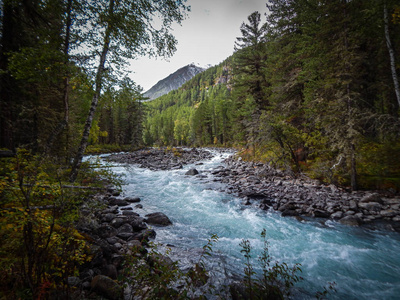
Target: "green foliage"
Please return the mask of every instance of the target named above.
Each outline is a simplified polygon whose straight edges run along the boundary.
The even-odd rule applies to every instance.
[[[50,293],[65,292],[71,291],[67,281],[69,276],[77,276],[79,266],[90,259],[90,252],[85,239],[75,228],[74,224],[79,220],[79,208],[83,200],[93,194],[94,190],[78,188],[72,188],[66,184],[67,172],[63,166],[25,150],[19,150],[14,158],[0,160],[0,276],[1,280],[0,289],[0,295],[6,299],[19,298],[43,298]],[[107,171],[97,171],[93,168],[88,168],[83,177],[82,185],[103,185]],[[19,291],[26,291],[26,296],[21,295]]]
[[[132,287],[130,296],[150,299],[207,299],[204,294],[198,293],[200,288],[206,284],[209,278],[205,265],[205,261],[206,257],[211,255],[213,244],[218,241],[218,237],[214,234],[208,239],[208,243],[203,247],[203,251],[198,261],[189,272],[185,273],[179,269],[178,262],[173,262],[168,256],[171,249],[167,249],[165,256],[158,251],[156,245],[150,243],[150,251],[148,252],[141,247],[134,247],[132,255],[126,257],[125,264],[126,266],[123,280]],[[209,285],[207,293],[213,293],[213,285]]]
[[[250,243],[248,240],[244,240],[239,244],[242,248],[241,252],[242,252],[245,258],[244,279],[244,284],[246,288],[246,292],[249,299],[282,299],[290,297],[291,288],[297,283],[303,279],[296,274],[301,271],[300,264],[296,264],[292,267],[290,267],[285,263],[273,262],[268,250],[269,244],[266,238],[266,230],[264,229],[261,234],[264,246],[261,254],[258,258],[261,269],[261,274],[257,273],[252,263],[252,248]]]
[[[89,258],[88,251],[84,238],[74,229],[73,224],[78,215],[78,198],[62,187],[59,171],[36,156],[32,156],[28,151],[20,150],[15,158],[1,162],[0,183],[1,215],[0,219],[1,233],[1,246],[0,250],[1,262],[0,266],[2,277],[1,292],[3,296],[10,297],[19,290],[27,290],[31,296],[35,298],[49,290],[68,289],[67,277],[76,275],[77,267]]]
[[[230,91],[229,87],[221,82],[227,82],[230,75],[228,65],[230,58],[219,65],[208,69],[202,73],[198,74],[179,89],[171,92],[152,101],[146,103],[148,114],[144,124],[144,141],[146,145],[199,145],[226,144],[232,140],[231,136],[232,118],[233,108],[229,99],[230,95]]]

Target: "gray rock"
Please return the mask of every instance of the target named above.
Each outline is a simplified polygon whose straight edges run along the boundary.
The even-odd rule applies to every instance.
[[[321,218],[326,218],[330,217],[330,214],[327,212],[323,210],[316,210],[318,209],[314,210],[313,215],[314,217]]]
[[[358,207],[356,201],[352,200],[349,201],[349,206],[351,210],[357,210]]]
[[[340,223],[344,225],[353,226],[359,226],[361,224],[361,220],[358,218],[354,216],[350,215],[347,216],[339,220],[339,224]]]
[[[390,209],[386,210],[384,210],[380,211],[380,215],[383,217],[394,217],[399,214],[398,213],[398,212],[394,210]]]
[[[137,203],[141,201],[142,200],[138,197],[133,197],[135,198],[129,197],[127,197],[123,199],[126,200],[124,201],[131,203]]]
[[[330,217],[330,218],[335,219],[341,219],[343,217],[343,213],[342,211],[338,211],[336,212],[331,214]]]
[[[127,216],[133,216],[138,214],[130,210],[124,210],[123,212],[122,210],[122,215]]]
[[[383,204],[383,201],[378,193],[374,193],[364,196],[360,201],[361,203],[376,202],[380,204]]]
[[[380,203],[376,202],[361,202],[357,205],[361,208],[364,209],[371,211],[380,211],[382,209],[382,205]]]
[[[288,210],[283,210],[281,215],[284,216],[298,216],[299,214],[296,210],[286,209]]]
[[[132,227],[134,231],[140,231],[144,229],[147,229],[147,226],[144,222],[144,218],[135,216],[131,216],[129,220],[129,223]]]
[[[122,225],[128,222],[128,219],[123,217],[118,217],[114,219],[110,222],[110,225],[114,227],[114,228],[118,228]]]
[[[148,224],[161,226],[165,226],[172,225],[172,223],[168,217],[163,213],[159,212],[155,212],[157,213],[153,213],[145,215],[146,219],[145,220]]]
[[[187,175],[191,175],[191,176],[199,174],[199,172],[195,169],[194,168],[189,170],[184,174]]]
[[[354,215],[355,213],[355,211],[349,210],[345,212],[346,217],[347,216]]]
[[[80,281],[81,281],[79,277],[71,276],[72,277],[68,277],[67,281],[69,286],[75,287],[79,285]]]
[[[105,222],[111,222],[116,216],[115,214],[111,213],[107,213],[102,216],[102,220]]]
[[[133,229],[131,225],[127,223],[124,224],[118,228],[118,233],[132,233],[133,231]]]
[[[103,225],[97,229],[98,235],[103,239],[111,237],[116,235],[117,232],[115,228],[107,224],[108,225]]]
[[[108,299],[113,300],[117,300],[122,298],[122,288],[113,280],[109,277],[102,275],[96,275],[91,282],[91,286],[92,290],[98,294],[100,296],[105,297]]]
[[[121,232],[117,234],[117,238],[118,237],[124,240],[128,240],[134,236],[134,234],[132,233],[125,232]]]
[[[128,204],[128,202],[122,199],[114,198],[110,198],[109,201],[110,205],[125,206],[129,205]]]
[[[115,265],[111,264],[108,264],[103,267],[101,271],[102,271],[102,275],[108,276],[109,277],[114,280],[117,279],[118,273]]]

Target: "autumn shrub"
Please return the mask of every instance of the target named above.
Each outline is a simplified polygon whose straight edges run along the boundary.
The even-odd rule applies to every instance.
[[[25,150],[19,150],[16,156],[10,159],[1,159],[0,164],[0,279],[0,298],[9,299],[25,298],[44,299],[51,292],[61,293],[67,298],[71,290],[68,284],[68,277],[78,275],[78,266],[91,258],[85,239],[74,227],[79,215],[79,207],[83,200],[96,190],[70,186],[65,185],[67,181],[65,175],[69,171],[63,167],[53,164],[49,158],[44,159]],[[101,177],[95,169],[88,169],[87,177],[92,178],[92,181]]]
[[[203,250],[197,262],[189,272],[183,272],[179,267],[177,262],[173,262],[169,257],[170,251],[168,248],[165,254],[161,254],[158,250],[157,245],[150,243],[149,251],[145,250],[141,247],[134,247],[132,255],[126,256],[124,272],[121,279],[128,285],[132,286],[130,298],[149,299],[207,299],[205,295],[214,293],[214,285],[208,284],[206,290],[199,288],[205,286],[209,278],[209,274],[206,269],[205,262],[206,257],[211,255],[213,246],[218,240],[217,235],[212,235],[208,240],[207,244],[203,246]]]

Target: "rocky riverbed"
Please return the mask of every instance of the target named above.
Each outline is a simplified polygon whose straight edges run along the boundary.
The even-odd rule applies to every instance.
[[[201,160],[212,158],[212,153],[204,149],[193,148],[189,150],[178,148],[166,149],[168,148],[149,148],[133,152],[112,155],[107,158],[108,160],[120,163],[127,163],[136,164],[142,168],[147,168],[151,170],[170,170],[181,169],[185,165],[195,163]]]
[[[173,224],[166,215],[160,212],[141,215],[142,206],[140,198],[119,197],[119,192],[110,188],[107,193],[97,195],[81,208],[81,218],[76,228],[85,236],[89,243],[92,259],[81,267],[80,276],[67,278],[69,285],[76,288],[76,292],[72,298],[77,299],[98,299],[98,295],[107,299],[130,299],[131,287],[125,290],[116,280],[121,277],[123,271],[130,268],[124,264],[127,257],[134,255],[143,255],[147,253],[148,242],[156,237],[156,231],[150,227],[168,226]],[[160,256],[154,259],[168,260],[168,258]]]
[[[242,161],[233,157],[226,159],[226,167],[217,169],[212,172],[216,181],[225,183],[227,187],[224,191],[235,194],[244,198],[247,205],[255,205],[265,210],[272,209],[280,211],[283,216],[291,216],[298,217],[300,221],[302,216],[338,220],[341,224],[356,226],[364,224],[371,225],[383,224],[386,229],[400,231],[400,197],[391,192],[362,191],[349,192],[334,185],[325,185],[306,177],[294,178],[265,164]]]
[[[217,168],[211,172],[215,180],[226,184],[224,191],[244,198],[247,205],[255,205],[265,210],[272,209],[282,212],[282,216],[292,216],[300,218],[302,216],[338,220],[341,224],[356,226],[364,224],[370,225],[383,224],[387,229],[400,231],[400,197],[390,192],[361,191],[349,192],[334,185],[325,185],[306,177],[294,178],[279,170],[273,168],[266,164],[250,162],[246,162],[232,156],[226,160],[226,167]],[[150,149],[124,154],[118,154],[108,157],[113,161],[136,164],[144,168],[149,168],[153,170],[169,170],[182,168],[184,164],[190,164],[213,157],[211,153],[205,149],[196,149],[186,150],[178,148],[172,150],[160,149]],[[188,175],[205,176],[193,169],[188,172]]]
[[[319,218],[323,221],[333,219],[343,224],[355,226],[380,224],[387,229],[400,231],[400,198],[394,194],[370,191],[349,192],[332,185],[325,185],[305,177],[294,178],[265,164],[243,161],[232,156],[225,161],[225,165],[212,170],[200,171],[193,169],[186,172],[186,176],[197,176],[203,180],[212,180],[223,183],[223,191],[242,197],[244,205],[251,205],[264,210],[273,209],[281,212],[282,216],[295,217],[301,221],[309,217]],[[91,242],[91,251],[94,255],[92,261],[83,266],[79,277],[69,277],[69,285],[79,287],[78,291],[89,298],[91,293],[110,299],[118,299],[122,297],[121,288],[115,280],[122,272],[126,255],[132,255],[134,247],[145,253],[148,242],[156,236],[156,231],[149,227],[167,226],[172,224],[168,217],[162,213],[144,214],[139,198],[121,197],[117,191],[109,188],[108,192],[95,196],[96,207],[102,205],[103,209],[94,209],[89,203],[82,208],[81,213],[83,217],[78,226],[79,231],[86,235]],[[143,168],[158,170],[180,169],[187,164],[193,164],[212,157],[211,152],[203,149],[179,149],[148,149],[130,153],[112,155],[107,158],[112,161],[135,164]],[[163,256],[161,260],[169,260]]]

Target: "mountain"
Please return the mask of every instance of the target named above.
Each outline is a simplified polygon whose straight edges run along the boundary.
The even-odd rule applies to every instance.
[[[145,91],[144,96],[150,98],[149,101],[157,98],[168,93],[173,90],[177,89],[183,85],[186,82],[192,78],[197,74],[202,72],[206,69],[200,67],[193,64],[190,64],[186,66],[179,69],[175,72],[171,74],[167,77],[163,79],[158,82],[146,92]]]

